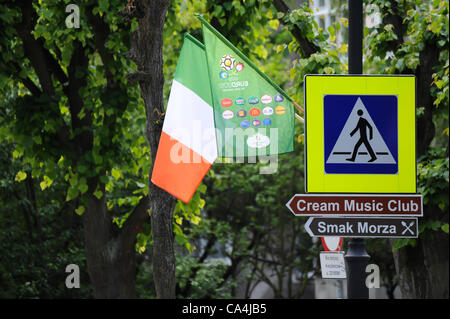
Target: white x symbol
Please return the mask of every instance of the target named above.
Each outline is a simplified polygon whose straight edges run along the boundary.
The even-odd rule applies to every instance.
[[[403,236],[408,230],[411,234],[412,235],[414,235],[414,233],[410,228],[414,225],[414,221],[411,221],[409,225],[409,227],[403,220],[401,223],[405,228],[402,233]]]

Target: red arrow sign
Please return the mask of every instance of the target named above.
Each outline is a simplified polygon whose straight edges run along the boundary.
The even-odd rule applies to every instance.
[[[335,237],[329,236],[331,237],[321,237],[322,244],[324,248],[325,251],[340,251],[342,247],[343,239],[342,237]]]

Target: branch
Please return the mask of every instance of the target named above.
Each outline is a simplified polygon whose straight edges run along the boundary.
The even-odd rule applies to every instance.
[[[105,45],[106,40],[110,33],[110,29],[108,24],[98,15],[92,14],[92,9],[95,7],[93,6],[87,8],[86,12],[88,19],[94,30],[94,43],[95,47],[99,54],[104,66],[105,70],[105,74],[108,88],[114,88],[118,85],[114,79],[113,74],[110,67],[113,62],[114,64],[114,59],[113,55],[108,52]]]
[[[32,1],[20,1],[20,7],[22,14],[22,19],[21,23],[17,24],[15,28],[19,36],[22,40],[24,47],[25,54],[29,59],[39,78],[41,85],[46,93],[50,94],[50,95],[54,93],[54,88],[51,77],[52,73],[63,86],[68,81],[67,76],[49,50],[45,48],[43,39],[35,39],[32,34],[37,17],[32,6]]]
[[[264,282],[269,286],[270,286],[276,296],[279,290],[272,282],[269,277],[268,277],[263,269],[256,269],[256,270],[260,275],[260,280]]]
[[[68,80],[67,76],[60,66],[58,62],[48,50],[44,47],[44,43],[42,39],[35,39],[32,34],[37,18],[31,0],[27,0],[14,3],[20,8],[22,15],[22,21],[14,26],[18,35],[22,39],[25,56],[29,59],[34,70],[39,80],[40,88],[28,77],[24,78],[17,76],[20,80],[34,96],[40,96],[43,92],[50,96],[54,95],[55,91],[52,78],[52,73],[59,80],[65,91]],[[60,142],[68,146],[75,151],[75,146],[71,141],[69,131],[66,125],[63,125],[57,133],[57,137]],[[18,70],[18,74],[20,74],[21,66],[15,62],[15,65]]]
[[[120,236],[122,236],[124,240],[130,243],[135,240],[137,235],[141,230],[142,225],[147,221],[150,220],[149,207],[149,196],[143,196],[132,212],[128,217],[124,223]]]
[[[141,0],[128,0],[127,4],[122,11],[119,11],[119,13],[124,19],[127,22],[131,21],[134,18],[143,18],[145,15],[145,10],[146,8],[143,1]]]
[[[385,26],[388,24],[393,24],[393,31],[397,37],[397,40],[390,41],[389,45],[392,51],[396,52],[400,47],[404,41],[403,36],[403,18],[398,14],[402,11],[398,7],[398,1],[390,0],[390,6],[385,6],[381,8],[383,16],[383,20],[381,26]]]
[[[31,93],[32,95],[36,96],[40,96],[42,92],[39,87],[36,86],[32,80],[28,77],[26,78],[20,78],[21,81],[24,85]]]
[[[302,33],[301,29],[295,24],[290,31],[300,46],[301,53],[304,58],[308,57],[315,53],[320,51],[320,48],[311,42],[307,40],[307,39]],[[276,9],[280,12],[284,13],[285,15],[290,13],[290,9],[283,0],[274,0],[273,3]],[[281,19],[278,20],[285,26],[285,22]]]
[[[248,279],[247,282],[246,288],[245,290],[244,299],[250,299],[251,296],[256,287],[261,281],[261,279],[257,280],[258,279],[255,279],[256,272],[258,268],[258,263],[256,262],[253,267],[251,273],[249,281]],[[253,281],[253,286],[252,284]]]
[[[65,73],[58,62],[44,46],[43,43],[42,39],[37,40],[37,41],[40,48],[44,53],[44,55],[48,64],[48,65],[53,73],[60,83],[60,84],[64,86],[68,81],[67,75]]]
[[[79,90],[86,85],[86,80],[88,65],[88,57],[84,53],[84,49],[82,45],[79,41],[74,41],[74,48],[68,69],[69,84],[64,91],[67,96],[68,97],[72,123],[72,128],[75,129],[90,126],[90,112],[86,109],[86,116],[80,120],[78,115],[85,103],[79,93]],[[92,133],[84,132],[81,135],[82,143],[81,147],[85,148],[90,146],[91,138],[88,134],[92,135]]]
[[[19,1],[19,5],[22,13],[22,22],[14,26],[23,43],[24,51],[25,54],[29,59],[39,79],[39,81],[44,92],[52,96],[55,92],[50,72],[49,73],[50,68],[47,62],[46,55],[45,55],[39,42],[33,37],[32,32],[34,29],[34,25],[36,18],[31,0],[27,0],[23,1]]]
[[[10,69],[10,73],[20,81],[31,93],[33,95],[37,97],[41,95],[42,93],[41,89],[37,86],[29,76],[23,77],[21,76],[21,72],[22,68],[21,67],[18,63],[14,61],[10,61],[9,63],[11,67]]]
[[[244,257],[243,255],[239,255],[239,256],[235,258],[231,258],[231,265],[227,267],[226,271],[225,272],[222,276],[223,280],[219,285],[219,287],[222,287],[225,283],[228,278],[229,277],[233,274]],[[255,233],[250,244],[244,249],[247,250],[251,250],[255,245],[259,239],[259,234]]]

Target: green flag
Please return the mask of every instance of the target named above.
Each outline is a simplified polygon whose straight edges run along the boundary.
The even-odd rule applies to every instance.
[[[211,90],[213,101],[214,115],[218,152],[218,157],[239,157],[276,155],[293,151],[294,123],[294,108],[291,100],[284,91],[274,83],[243,54],[222,35],[201,17],[198,16],[202,23],[203,36],[206,53]]]

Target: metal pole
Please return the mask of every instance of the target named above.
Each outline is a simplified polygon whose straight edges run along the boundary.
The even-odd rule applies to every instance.
[[[348,52],[348,60],[349,74],[363,74],[363,68],[362,64],[363,56],[362,42],[363,38],[363,0],[348,0],[349,19],[348,23],[349,27]]]
[[[365,243],[363,239],[353,238],[348,242],[347,252],[345,256],[347,271],[347,299],[369,299],[369,290],[365,283],[367,275],[365,271],[370,258],[365,249]],[[362,62],[363,54],[362,46],[363,28],[363,0],[348,0],[349,18],[348,62],[349,74],[363,74]]]
[[[369,299],[369,291],[366,285],[366,279],[367,275],[365,271],[370,257],[367,253],[365,249],[365,243],[363,239],[357,238],[353,238],[349,240],[347,252],[344,258],[345,258],[347,270],[347,299]]]

